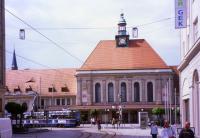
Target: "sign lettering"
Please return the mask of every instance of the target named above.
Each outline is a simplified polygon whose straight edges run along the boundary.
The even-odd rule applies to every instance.
[[[175,0],[175,27],[176,29],[185,28],[187,27],[187,15],[186,10],[187,12],[187,8],[186,1],[188,0]]]

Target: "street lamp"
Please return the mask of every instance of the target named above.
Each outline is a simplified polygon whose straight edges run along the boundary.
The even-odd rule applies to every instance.
[[[122,104],[121,106],[122,100],[122,94],[120,94],[118,95],[119,99],[119,105],[118,109],[119,113],[119,118],[118,116],[119,121],[123,122],[121,121],[123,121],[122,110]]]
[[[108,115],[109,109],[106,108],[105,111],[105,122],[108,126]]]

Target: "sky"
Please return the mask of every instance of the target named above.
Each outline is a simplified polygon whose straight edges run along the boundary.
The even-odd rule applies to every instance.
[[[179,30],[176,30],[174,26],[174,0],[55,0],[5,0],[6,38],[6,68],[10,70],[12,62],[12,53],[14,49],[17,55],[18,69],[33,69],[56,68],[79,68],[96,46],[100,40],[114,40],[117,33],[117,24],[121,14],[123,11],[127,24],[127,29],[132,40],[131,29],[133,27],[138,27],[138,37],[146,40],[168,65],[178,65],[180,61],[180,34]],[[25,29],[25,40],[19,40],[19,29]],[[39,33],[35,31],[18,19],[20,19],[24,21],[36,29]],[[46,37],[57,44],[55,45],[44,37]]]

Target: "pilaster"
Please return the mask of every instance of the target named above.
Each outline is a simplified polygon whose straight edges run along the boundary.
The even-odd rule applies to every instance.
[[[142,102],[146,102],[147,101],[146,96],[146,92],[145,81],[146,83],[145,79],[143,79],[141,80],[142,88],[141,86],[142,91],[141,95],[142,93],[141,97],[142,95]]]
[[[114,102],[117,102],[118,104],[119,100],[118,96],[119,94],[119,80],[117,79],[115,79],[115,89]]]
[[[132,80],[129,79],[127,85],[128,83],[127,96],[127,102],[131,102],[132,100]]]
[[[107,102],[106,97],[106,80],[103,80],[102,83],[102,96],[101,101],[102,103],[106,103]]]
[[[82,80],[79,78],[77,78],[77,90],[76,101],[76,105],[81,105],[82,103],[82,93],[81,95],[82,91]]]
[[[155,88],[155,101],[157,104],[161,104],[162,102],[161,103],[162,97],[161,99],[162,94],[162,90],[161,79],[156,79]]]

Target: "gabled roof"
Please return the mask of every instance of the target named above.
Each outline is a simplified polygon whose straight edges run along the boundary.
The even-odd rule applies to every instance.
[[[52,92],[48,92],[48,89],[51,88],[55,88],[57,92],[53,92],[53,94],[54,96],[71,95],[75,96],[76,94],[76,80],[75,75],[76,69],[72,69],[66,68],[68,69],[43,69],[17,70],[7,70],[6,73],[6,85],[12,93],[15,88],[20,87],[21,92],[25,92],[25,88],[30,88],[30,85],[32,89],[37,92],[44,96],[48,96],[52,95]],[[61,92],[61,88],[63,87],[67,87],[69,90],[69,92]]]
[[[89,56],[85,62],[79,70],[111,70],[132,69],[142,69],[140,70],[147,69],[169,69],[169,68],[166,64],[161,58],[153,49],[144,39],[138,39],[136,40],[129,40],[129,47],[116,47],[116,41],[114,40],[106,40],[100,41],[94,50]]]

